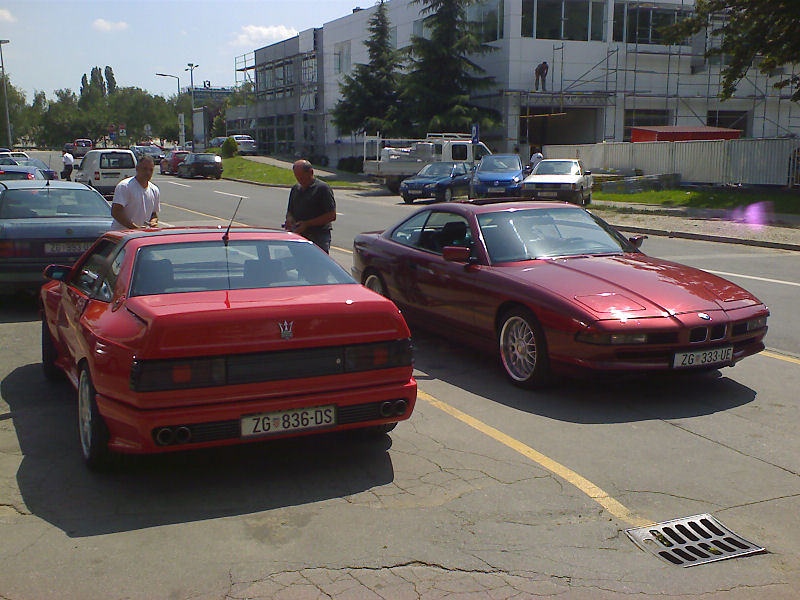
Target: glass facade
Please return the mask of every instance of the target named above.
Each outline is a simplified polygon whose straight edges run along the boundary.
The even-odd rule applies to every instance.
[[[606,20],[607,0],[523,0],[522,9],[522,37],[533,37],[535,29],[535,37],[539,39],[574,40],[579,41],[604,41]]]
[[[690,11],[680,9],[673,5],[660,5],[651,3],[629,2],[620,1],[615,3],[613,37],[614,41],[638,44],[665,44],[662,32],[662,28],[690,15]],[[684,40],[682,45],[688,45],[690,41]]]
[[[504,0],[486,0],[470,6],[469,18],[476,26],[478,33],[481,42],[489,42],[498,40],[504,38]]]

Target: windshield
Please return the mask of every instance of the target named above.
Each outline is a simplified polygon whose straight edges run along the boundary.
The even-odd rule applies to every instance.
[[[309,242],[288,240],[231,240],[226,248],[220,232],[220,240],[147,246],[139,250],[135,264],[131,296],[203,291],[346,284],[356,283],[340,266]]]
[[[135,168],[134,158],[132,154],[125,152],[121,152],[117,153],[103,153],[100,158],[100,168],[105,169],[130,169]]]
[[[154,155],[158,155],[162,154],[162,150],[160,148],[153,146],[149,146],[144,148],[144,153]]]
[[[49,168],[43,161],[36,159],[31,158],[27,159],[17,159],[16,161],[18,165],[25,166],[30,166],[35,167],[41,169],[49,170]]]
[[[478,168],[479,171],[508,172],[520,171],[522,168],[520,157],[516,156],[505,156],[491,155],[483,157]]]
[[[86,189],[60,189],[49,186],[33,189],[20,189],[6,190],[0,198],[0,218],[11,219],[15,218],[74,217],[110,217],[110,207],[103,197],[94,191]]]
[[[578,162],[570,161],[542,161],[537,166],[533,173],[536,175],[578,175],[580,174]]]
[[[238,136],[233,136],[234,138],[237,142],[242,141],[255,141],[250,136],[236,135]]]
[[[619,253],[636,251],[623,238],[607,225],[584,210],[566,208],[562,209],[533,209],[496,212],[478,215],[478,222],[492,263],[577,255]]]
[[[424,167],[418,174],[418,176],[427,177],[448,177],[452,172],[454,163],[448,162],[442,162],[438,163],[432,163]]]
[[[199,154],[195,156],[195,161],[198,162],[215,162],[217,157],[215,154]]]

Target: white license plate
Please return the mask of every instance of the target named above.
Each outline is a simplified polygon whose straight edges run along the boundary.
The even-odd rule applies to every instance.
[[[552,191],[543,191],[541,192],[536,192],[536,195],[542,197],[550,197],[554,198],[558,196],[558,192]]]
[[[316,407],[293,409],[248,415],[241,417],[241,433],[242,437],[258,436],[327,427],[331,426],[336,424],[336,405],[325,405]]]
[[[722,347],[692,352],[683,352],[675,353],[673,360],[673,368],[687,368],[726,363],[730,363],[732,359],[733,346]]]
[[[120,173],[118,172],[101,172],[101,177],[106,178],[118,178],[120,177]]]
[[[488,190],[489,193],[501,193],[505,191],[505,187],[489,187]]]
[[[57,243],[45,243],[44,248],[46,254],[63,254],[68,255],[81,254],[87,250],[91,246],[93,242],[61,242]]]
[[[422,190],[418,190],[412,189],[413,190],[408,190],[408,194],[411,195],[418,195],[422,194]]]

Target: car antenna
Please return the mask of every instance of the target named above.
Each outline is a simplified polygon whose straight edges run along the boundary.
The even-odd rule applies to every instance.
[[[227,249],[229,237],[229,232],[236,215],[243,199],[240,195],[239,201],[229,224],[223,236],[222,237],[222,241]]]

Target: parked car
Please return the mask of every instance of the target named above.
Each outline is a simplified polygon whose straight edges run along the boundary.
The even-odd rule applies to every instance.
[[[586,171],[580,160],[566,159],[545,159],[540,161],[531,174],[526,177],[523,182],[521,195],[528,198],[543,199],[554,199],[566,201],[581,205],[587,205],[591,203],[592,176],[590,171]]]
[[[30,158],[26,152],[22,151],[5,151],[0,153],[0,157],[10,158],[14,159],[21,158],[25,159]]]
[[[215,137],[211,139],[209,143],[209,147],[221,147],[222,143],[227,139],[227,136],[222,136],[220,137]]]
[[[72,155],[76,158],[84,157],[87,153],[93,149],[93,144],[92,140],[88,139],[77,139],[73,141],[73,150]]]
[[[47,164],[40,160],[35,158],[19,158],[15,159],[17,165],[24,166],[34,167],[40,170],[46,179],[54,180],[59,178],[58,172],[50,168]]]
[[[511,382],[527,388],[546,384],[552,371],[583,376],[602,373],[677,372],[724,368],[763,350],[769,311],[756,297],[730,281],[692,267],[644,255],[638,248],[644,237],[627,238],[581,207],[565,203],[520,201],[491,204],[451,203],[423,207],[383,233],[363,233],[354,238],[353,275],[366,286],[392,299],[409,321],[475,347],[497,353]]]
[[[66,142],[63,147],[63,151],[67,152],[74,155],[73,153],[75,148],[74,143],[70,142]]]
[[[435,198],[440,201],[450,201],[459,194],[467,195],[469,190],[469,182],[471,175],[471,168],[468,163],[460,162],[434,162],[425,166],[413,177],[403,180],[400,185],[400,193],[406,203],[411,204],[415,199],[428,198]]]
[[[72,173],[75,181],[87,184],[96,189],[103,195],[112,195],[116,186],[122,179],[135,176],[136,158],[131,150],[123,149],[101,149],[88,151],[80,166]]]
[[[254,155],[257,153],[257,145],[254,139],[248,135],[232,135],[237,144],[237,150],[239,154],[243,155],[247,154]]]
[[[35,167],[15,165],[2,165],[0,168],[0,180],[33,180],[37,179],[41,180],[46,178],[40,169]]]
[[[189,178],[198,176],[209,177],[220,179],[223,171],[223,166],[221,157],[215,154],[209,153],[190,153],[186,157],[178,166],[177,175],[183,178]]]
[[[49,266],[45,272],[50,281],[42,287],[42,364],[46,377],[55,377],[63,370],[78,391],[78,427],[81,451],[89,468],[105,467],[113,453],[159,453],[350,429],[365,429],[381,435],[412,414],[416,397],[410,333],[400,311],[389,301],[358,284],[335,262],[312,243],[293,233],[236,227],[228,232],[207,228],[108,232],[73,266]]]
[[[189,152],[181,150],[175,150],[167,153],[165,157],[160,162],[160,172],[162,175],[167,174],[177,174],[178,165],[188,156]]]
[[[495,154],[483,156],[474,171],[470,183],[470,198],[513,196],[518,196],[521,188],[521,183],[524,178],[524,168],[518,154]]]
[[[103,234],[112,226],[110,206],[97,192],[83,185],[71,182],[31,180],[3,181],[0,185],[0,293],[9,293],[27,289],[36,290],[45,282],[42,274],[45,267],[52,263],[71,264]]]

